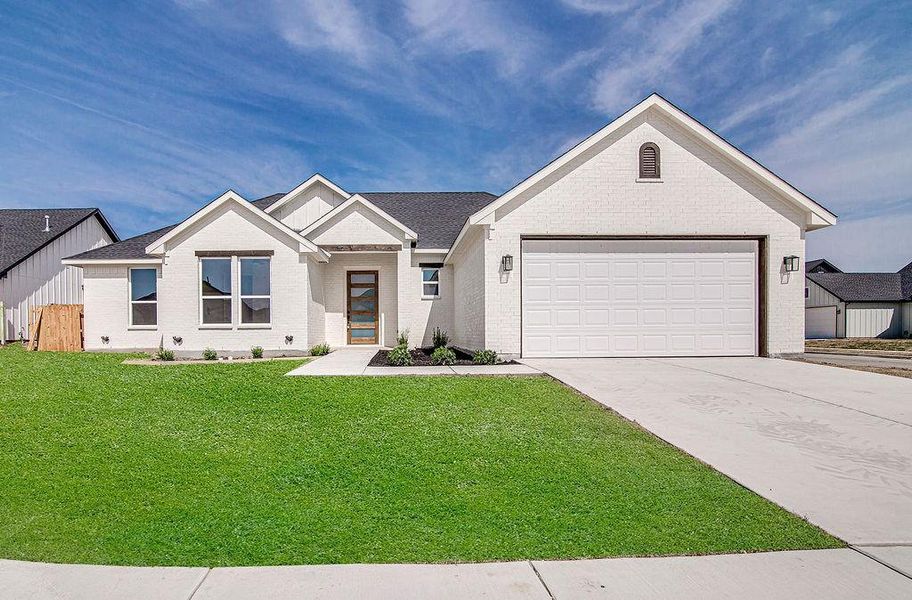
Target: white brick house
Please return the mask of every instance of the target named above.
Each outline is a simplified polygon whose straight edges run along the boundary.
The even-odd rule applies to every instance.
[[[305,350],[317,343],[392,345],[398,330],[409,329],[413,345],[429,344],[435,326],[448,331],[455,345],[468,349],[490,348],[512,356],[765,355],[803,351],[803,274],[787,270],[785,257],[804,258],[805,232],[833,224],[837,217],[659,96],[653,95],[500,197],[480,192],[352,194],[318,174],[291,191],[249,202],[230,190],[180,224],[69,258],[66,263],[84,268],[86,345],[88,349],[166,347],[195,352],[207,347],[236,352],[258,345],[273,351]]]

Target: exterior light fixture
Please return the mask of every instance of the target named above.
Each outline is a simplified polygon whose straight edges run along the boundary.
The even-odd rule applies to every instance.
[[[799,265],[800,261],[799,257],[794,255],[793,255],[783,257],[783,263],[787,272],[797,272],[799,269]]]
[[[513,270],[513,259],[512,255],[507,254],[502,257],[501,264],[502,270],[505,272],[509,272]]]

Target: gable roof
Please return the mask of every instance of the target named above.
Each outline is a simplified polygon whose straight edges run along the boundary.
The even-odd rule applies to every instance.
[[[300,252],[312,252],[325,260],[329,256],[311,242],[283,223],[252,204],[232,190],[228,190],[160,237],[149,244],[145,249],[148,254],[159,254],[164,252],[165,244],[188,229],[196,223],[201,221],[220,207],[230,203],[269,224],[298,243]]]
[[[114,243],[120,239],[98,208],[67,208],[65,209],[0,209],[0,278],[28,258],[89,218],[95,217]],[[45,233],[45,215],[49,215],[50,231]]]
[[[789,201],[809,214],[807,230],[815,229],[834,224],[838,217],[827,209],[798,190],[742,151],[655,92],[613,121],[549,163],[544,167],[519,183],[491,204],[471,216],[469,224],[481,224],[492,216],[493,212],[582,155],[597,144],[647,110],[656,109],[702,141],[756,177]]]
[[[898,302],[912,300],[912,276],[907,290],[903,290],[903,272],[896,273],[808,273],[807,277],[812,281],[844,302]]]
[[[805,264],[806,273],[810,273],[816,270],[820,272],[839,273],[843,272],[840,269],[826,259],[817,259],[815,260],[807,261]]]
[[[319,173],[315,173],[314,175],[294,188],[294,189],[278,198],[260,207],[268,213],[273,212],[283,205],[291,201],[302,192],[315,184],[320,183],[327,187],[336,193],[347,199],[352,195],[350,194]]]
[[[342,203],[320,217],[301,231],[301,235],[307,235],[329,222],[337,216],[341,214],[348,208],[356,204],[363,206],[386,221],[405,234],[406,239],[417,240],[418,234],[359,194],[355,194]]]
[[[160,257],[152,255],[146,253],[146,247],[150,244],[168,233],[180,224],[173,224],[131,237],[106,246],[65,258],[66,262],[99,261],[138,261],[149,260],[160,261]],[[252,201],[251,204],[261,209],[276,201],[286,194],[278,193]]]
[[[417,249],[449,249],[454,243],[463,225],[470,215],[497,199],[496,195],[486,192],[367,192],[359,194],[418,233]]]

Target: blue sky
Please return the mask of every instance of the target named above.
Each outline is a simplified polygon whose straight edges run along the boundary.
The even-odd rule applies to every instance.
[[[504,190],[656,90],[842,217],[838,226],[808,235],[808,256],[826,256],[850,270],[894,270],[912,260],[912,8],[908,2],[799,3],[721,0],[677,1],[587,0],[472,2],[457,0],[389,0],[384,2],[263,0],[249,3],[190,0],[151,2],[0,2],[0,207],[100,206],[123,237],[175,222],[230,187],[250,199],[290,189],[317,170],[351,191],[410,190]]]

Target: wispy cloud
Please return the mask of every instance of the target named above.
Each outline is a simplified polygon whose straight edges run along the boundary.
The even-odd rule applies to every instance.
[[[175,222],[229,186],[251,197],[288,189],[318,169],[350,189],[486,189],[502,192],[605,123],[608,118],[655,88],[743,148],[840,215],[847,246],[876,227],[848,226],[880,218],[902,223],[912,209],[911,180],[904,158],[912,153],[912,85],[906,81],[912,45],[903,28],[907,11],[893,3],[828,6],[701,0],[566,0],[562,2],[402,0],[265,0],[258,2],[203,0],[126,4],[114,12],[104,0],[83,0],[77,3],[14,3],[3,8],[4,40],[0,71],[0,205],[100,205],[125,235]],[[827,230],[809,235],[808,247],[832,234]],[[879,237],[901,246],[901,237]]]
[[[441,49],[449,53],[460,54],[482,52],[492,56],[502,74],[512,75],[529,66],[527,62],[534,52],[538,35],[525,24],[503,13],[497,3],[468,0],[404,0],[405,15],[408,22],[418,34],[421,52]]]
[[[735,4],[734,0],[701,0],[691,3],[686,3],[655,20],[647,19],[644,24],[646,42],[639,45],[619,59],[614,59],[595,76],[593,105],[598,109],[610,113],[629,105],[648,91],[668,82],[668,78],[686,77],[676,70],[679,61],[685,53],[696,45],[704,35],[706,28],[721,19]]]
[[[606,14],[611,15],[625,12],[641,4],[635,0],[561,0],[562,3],[571,9],[585,13],[594,14]]]
[[[389,40],[374,27],[367,22],[364,14],[360,11],[348,0],[273,0],[275,26],[284,40],[293,46],[304,49],[325,49],[348,57],[360,64],[365,65],[376,59],[383,49],[389,46]]]

